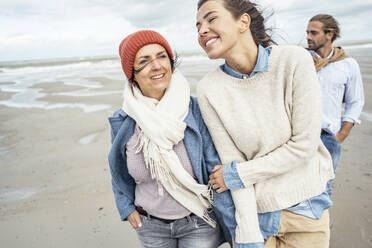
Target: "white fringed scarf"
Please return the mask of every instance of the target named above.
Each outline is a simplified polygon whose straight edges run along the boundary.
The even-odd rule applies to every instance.
[[[159,193],[161,196],[161,184],[172,197],[190,211],[204,220],[210,225],[215,227],[217,223],[208,215],[208,210],[213,202],[211,189],[208,186],[200,184],[185,170],[172,147],[184,139],[184,133],[186,126],[184,122],[188,112],[190,97],[190,91],[189,84],[181,73],[176,69],[172,75],[171,83],[160,101],[155,99],[143,96],[138,87],[134,86],[130,83],[127,83],[124,90],[124,99],[122,108],[130,117],[134,119],[142,131],[139,136],[137,153],[142,150],[146,166],[150,171],[152,178],[157,180],[159,187]]]

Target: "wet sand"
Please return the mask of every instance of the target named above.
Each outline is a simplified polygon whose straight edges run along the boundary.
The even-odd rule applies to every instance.
[[[107,120],[114,110],[120,107],[122,101],[121,94],[115,93],[99,96],[75,96],[55,95],[55,93],[69,93],[82,89],[78,87],[65,85],[59,82],[38,84],[36,87],[49,94],[40,99],[51,104],[62,103],[109,104],[113,108],[86,113],[81,108],[59,108],[51,110],[35,108],[13,108],[0,105],[0,229],[1,247],[121,247],[135,248],[140,247],[135,231],[125,222],[121,222],[115,206],[111,185],[107,157],[110,146],[110,132]],[[331,209],[331,248],[345,247],[352,248],[372,247],[372,123],[362,117],[362,124],[354,128],[350,136],[344,143],[339,167],[337,171],[333,197],[334,205]],[[104,87],[93,89],[94,92],[122,91],[122,84],[115,80],[96,78]],[[368,79],[365,84],[366,111],[371,114],[372,82]],[[0,100],[10,99],[12,93],[0,92]]]

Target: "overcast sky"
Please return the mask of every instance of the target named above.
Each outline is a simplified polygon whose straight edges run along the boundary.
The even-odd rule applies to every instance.
[[[128,34],[140,29],[154,29],[164,35],[168,40],[173,48],[178,51],[195,50],[199,49],[197,42],[197,34],[195,26],[196,6],[197,0],[52,0],[0,0],[0,61],[48,58],[105,55],[116,55],[120,41]],[[281,43],[296,43],[305,42],[305,31],[308,19],[317,13],[328,13],[334,15],[341,25],[342,41],[372,39],[372,0],[258,0],[257,3],[262,6],[266,14],[274,13],[269,22],[275,29],[276,37],[282,37]]]

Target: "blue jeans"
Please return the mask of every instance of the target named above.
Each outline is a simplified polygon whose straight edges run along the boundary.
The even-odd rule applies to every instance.
[[[219,226],[215,228],[211,227],[203,220],[195,215],[188,216],[174,221],[172,223],[168,224],[156,219],[141,215],[140,215],[142,222],[142,227],[136,230],[143,248],[149,248],[214,248],[218,247],[221,242],[222,237],[221,236]]]
[[[340,159],[341,149],[341,143],[336,141],[333,136],[333,135],[326,133],[323,131],[321,135],[321,139],[323,143],[329,152],[332,158],[332,161],[334,173],[336,173],[336,169],[338,165]],[[330,196],[331,196],[332,190],[332,181],[334,180],[329,180],[327,184],[327,186],[326,190],[329,195]]]

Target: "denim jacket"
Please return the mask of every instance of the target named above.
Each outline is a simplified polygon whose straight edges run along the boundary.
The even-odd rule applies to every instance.
[[[135,190],[135,181],[128,172],[126,154],[126,144],[134,132],[135,121],[130,117],[121,109],[118,109],[109,120],[111,127],[111,141],[112,145],[108,157],[111,175],[112,175],[112,187],[116,203],[122,221],[127,220],[127,216],[135,210],[134,200]],[[202,118],[197,101],[195,97],[191,97],[190,101],[188,114],[184,121],[187,125],[184,136],[184,143],[195,175],[199,183],[208,185],[209,175],[215,165],[221,164],[220,160],[206,126]],[[213,192],[215,204],[214,211],[223,232],[225,240],[231,242],[231,236],[236,228],[235,213],[235,208],[229,190],[220,194]]]

